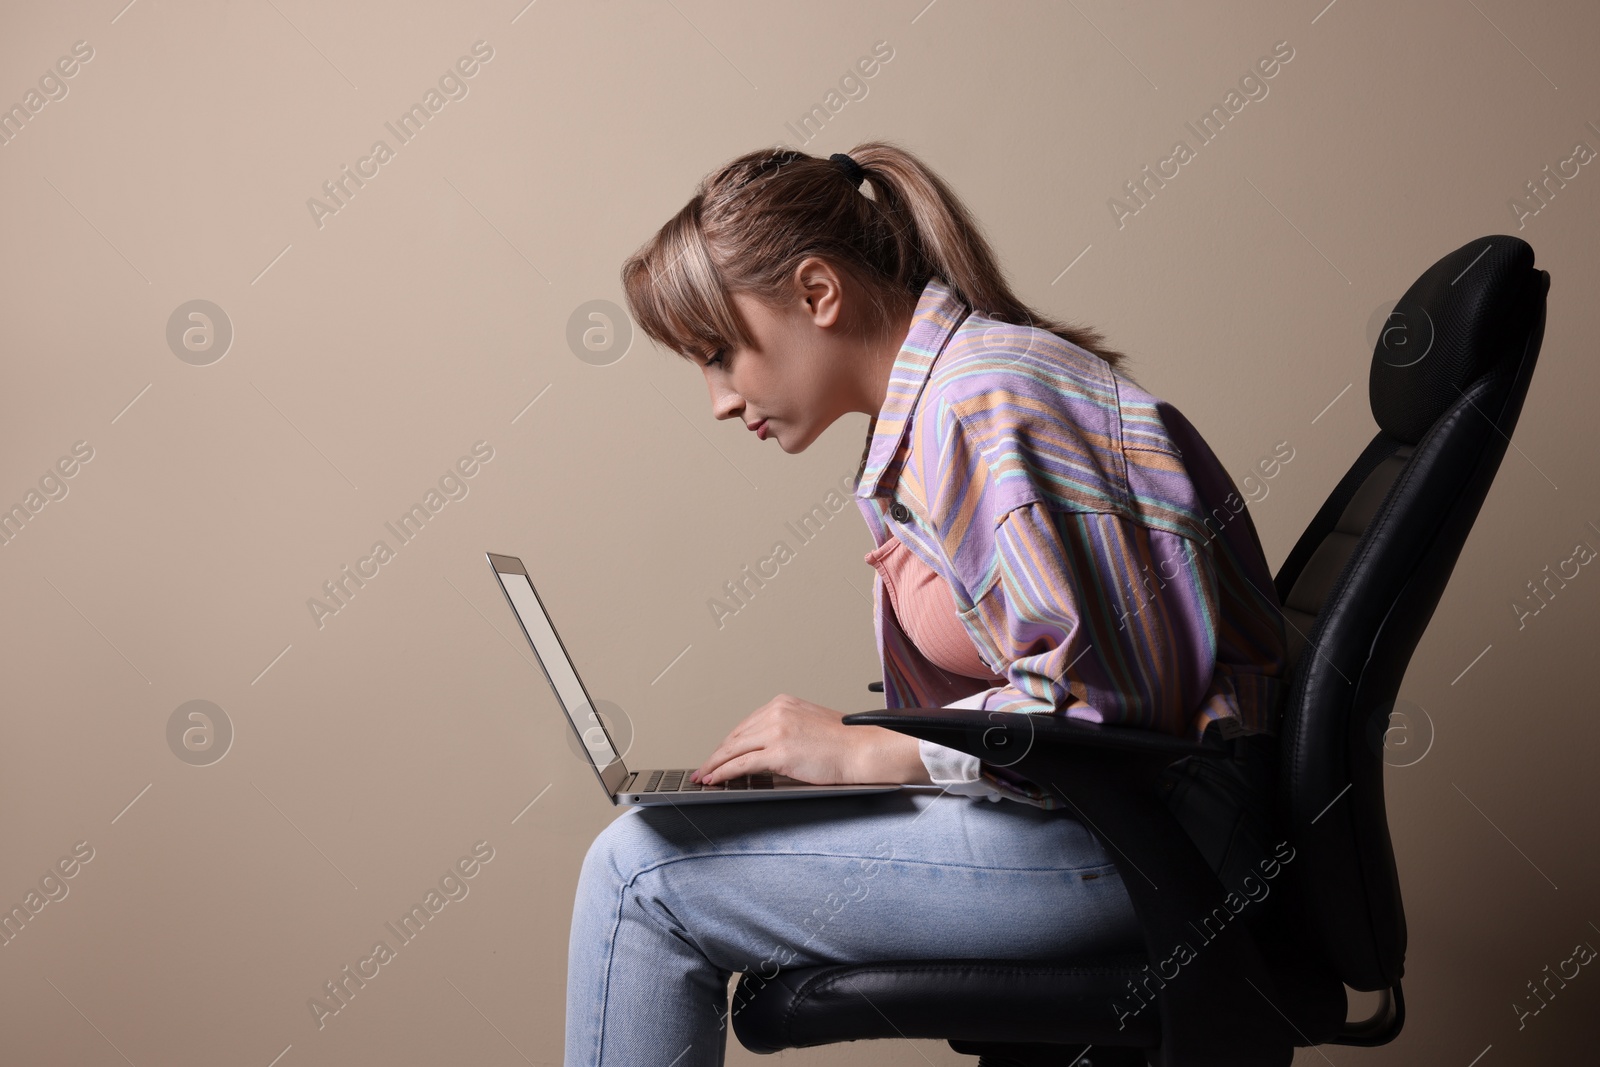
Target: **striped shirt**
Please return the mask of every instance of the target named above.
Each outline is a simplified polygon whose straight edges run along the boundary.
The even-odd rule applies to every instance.
[[[1175,407],[1145,392],[1092,353],[1044,330],[991,320],[965,305],[936,277],[925,285],[891,373],[883,406],[870,425],[854,494],[877,547],[894,536],[947,582],[957,614],[999,687],[941,670],[921,653],[895,618],[880,575],[874,582],[875,628],[887,708],[961,704],[1008,712],[1049,713],[1200,738],[1213,722],[1223,734],[1276,732],[1286,664],[1283,617],[1256,530],[1234,483],[1204,440]],[[982,779],[1015,799],[1052,809],[1060,802],[1004,768],[983,766]]]

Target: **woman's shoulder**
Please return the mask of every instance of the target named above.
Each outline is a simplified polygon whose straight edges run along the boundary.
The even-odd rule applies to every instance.
[[[1053,333],[1040,328],[999,321],[974,311],[961,322],[934,364],[929,384],[948,396],[974,395],[999,388],[1027,395],[1042,392],[1080,399],[1114,408],[1117,390],[1116,377],[1107,363],[1089,351]]]
[[[943,411],[968,426],[1015,434],[1039,433],[1076,438],[1085,446],[1116,453],[1126,449],[1182,455],[1182,449],[1163,416],[1170,406],[1118,372],[1097,355],[1057,335],[1041,329],[993,320],[974,313],[957,329],[933,365],[922,409]]]
[[[1037,499],[1059,510],[1119,513],[1133,520],[1203,537],[1203,501],[1190,477],[1190,466],[1207,467],[1206,460],[1191,454],[1205,449],[1193,428],[1173,406],[1117,373],[1102,358],[1048,331],[994,320],[974,313],[961,324],[935,362],[919,409],[934,416],[923,424],[937,438],[954,432],[973,445],[964,454],[978,455],[1015,500]],[[953,454],[935,447],[934,454]],[[930,479],[941,472],[924,471]]]

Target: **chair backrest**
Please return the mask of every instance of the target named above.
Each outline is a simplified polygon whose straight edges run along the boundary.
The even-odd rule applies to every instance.
[[[1369,400],[1379,431],[1331,493],[1291,552],[1274,582],[1286,616],[1291,659],[1289,692],[1280,729],[1279,813],[1297,856],[1290,866],[1294,921],[1343,981],[1356,990],[1387,990],[1402,976],[1407,931],[1384,803],[1382,744],[1407,664],[1437,605],[1517,423],[1543,336],[1548,273],[1533,267],[1533,249],[1515,236],[1493,235],[1474,240],[1439,260],[1404,293],[1376,345],[1369,378]]]

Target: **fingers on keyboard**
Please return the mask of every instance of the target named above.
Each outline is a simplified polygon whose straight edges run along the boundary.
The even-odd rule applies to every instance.
[[[758,772],[729,779],[722,783],[709,784],[693,781],[688,770],[652,772],[644,787],[645,792],[711,791],[722,789],[742,790],[747,789],[763,789],[808,784],[796,779],[773,772]]]

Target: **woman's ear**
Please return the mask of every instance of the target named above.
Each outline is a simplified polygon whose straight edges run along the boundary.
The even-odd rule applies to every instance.
[[[803,259],[796,269],[796,282],[810,313],[814,325],[825,328],[833,327],[839,320],[842,314],[844,298],[843,278],[826,260],[814,256]]]

